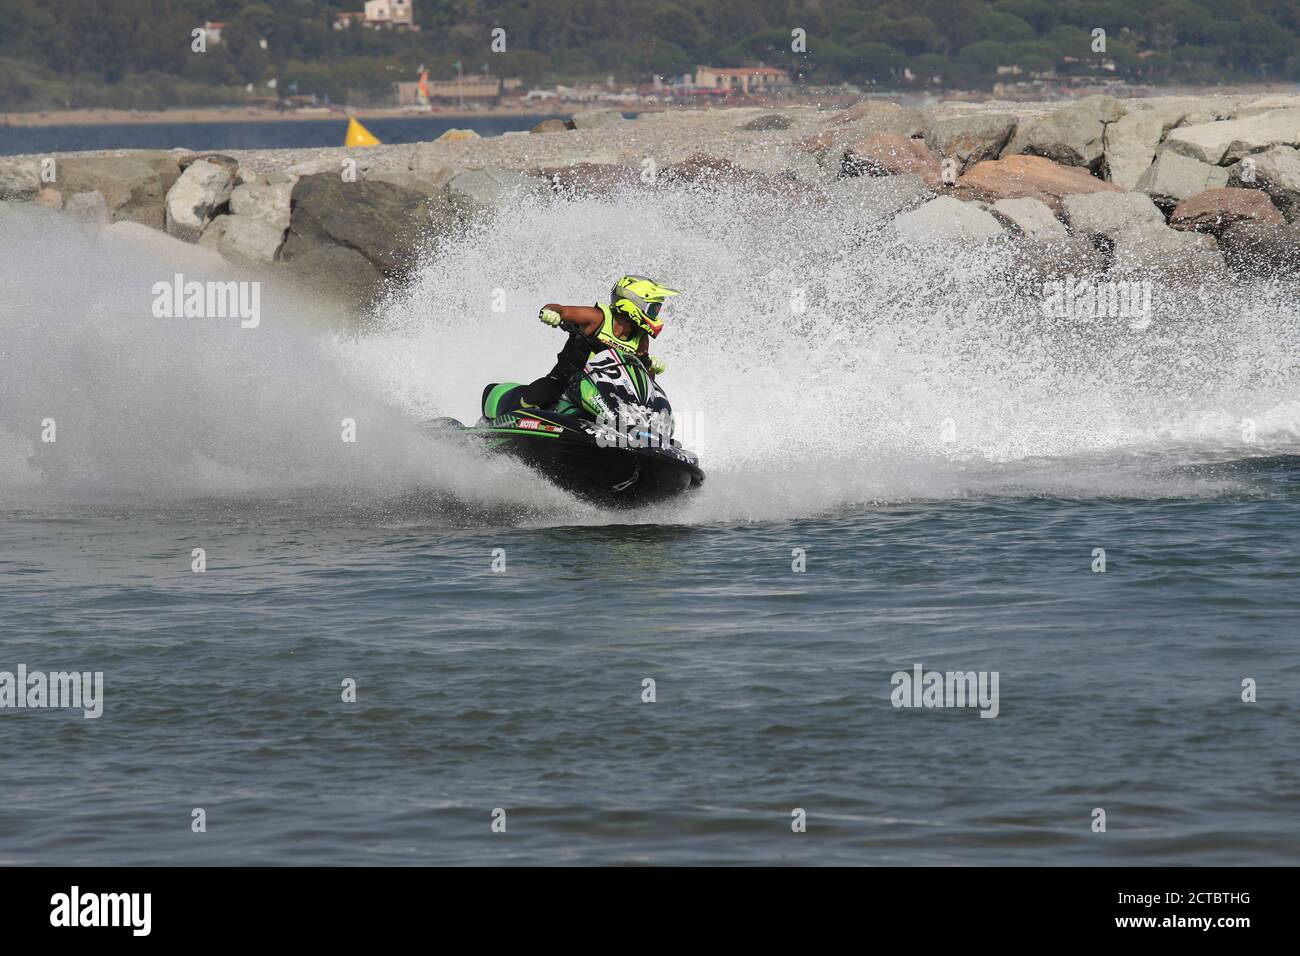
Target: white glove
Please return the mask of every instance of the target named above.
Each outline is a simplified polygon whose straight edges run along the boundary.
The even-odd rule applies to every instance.
[[[543,323],[554,328],[558,328],[561,323],[561,317],[559,313],[550,309],[542,308],[539,313],[539,320]]]
[[[657,375],[663,374],[666,370],[666,363],[657,357],[651,356],[649,362],[649,367],[652,374]]]

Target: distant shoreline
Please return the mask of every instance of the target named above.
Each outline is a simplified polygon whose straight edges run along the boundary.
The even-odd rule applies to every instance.
[[[333,111],[306,112],[235,106],[211,106],[158,110],[133,110],[98,108],[0,113],[0,127],[18,128],[72,126],[186,123],[215,123],[344,120],[354,117],[363,122],[379,119],[432,119],[520,118],[568,115],[592,109],[617,109],[624,113],[685,112],[722,108],[755,107],[774,109],[805,105],[846,105],[860,98],[888,100],[918,106],[941,101],[981,104],[996,102],[1010,103],[1061,102],[1097,93],[1144,99],[1161,97],[1245,94],[1265,95],[1295,93],[1300,85],[1289,81],[1262,81],[1255,83],[1216,85],[1183,84],[1166,87],[1129,87],[1121,89],[1084,87],[1070,90],[1042,91],[1032,96],[1020,94],[1005,96],[944,91],[899,91],[871,90],[856,97],[816,97],[692,104],[623,104],[608,102],[537,101],[532,108],[522,108],[517,104],[479,109],[440,108],[428,113],[408,107],[340,108]]]
[[[0,126],[28,127],[186,123],[228,123],[262,121],[313,121],[332,120],[344,122],[354,117],[363,122],[375,119],[422,119],[525,118],[536,115],[540,117],[568,111],[555,109],[556,104],[547,102],[544,107],[536,110],[522,110],[516,107],[475,110],[443,109],[431,113],[399,108],[358,109],[322,112],[282,111],[267,109],[209,107],[153,111],[137,111],[114,109],[81,109],[23,113],[0,113]],[[596,108],[585,104],[579,109]]]

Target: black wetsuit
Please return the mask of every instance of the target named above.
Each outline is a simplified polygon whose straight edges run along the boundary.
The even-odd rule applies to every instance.
[[[592,349],[591,341],[587,336],[575,331],[570,331],[569,338],[565,345],[557,355],[557,362],[548,374],[523,387],[520,393],[523,400],[532,405],[545,408],[553,405],[558,399],[574,376],[584,367]]]

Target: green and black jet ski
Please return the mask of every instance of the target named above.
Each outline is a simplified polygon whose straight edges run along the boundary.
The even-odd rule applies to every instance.
[[[697,456],[683,447],[673,436],[672,408],[665,393],[650,375],[641,357],[593,340],[593,348],[584,368],[576,375],[551,409],[522,405],[517,382],[489,385],[483,395],[483,417],[472,427],[453,419],[437,419],[425,424],[429,430],[457,429],[458,434],[483,442],[487,448],[521,460],[560,487],[588,501],[607,506],[634,506],[663,500],[699,487],[705,479]]]

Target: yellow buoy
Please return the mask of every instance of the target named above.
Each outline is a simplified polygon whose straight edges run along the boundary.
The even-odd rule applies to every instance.
[[[344,147],[355,147],[380,145],[381,141],[354,118],[350,118],[344,143]]]

